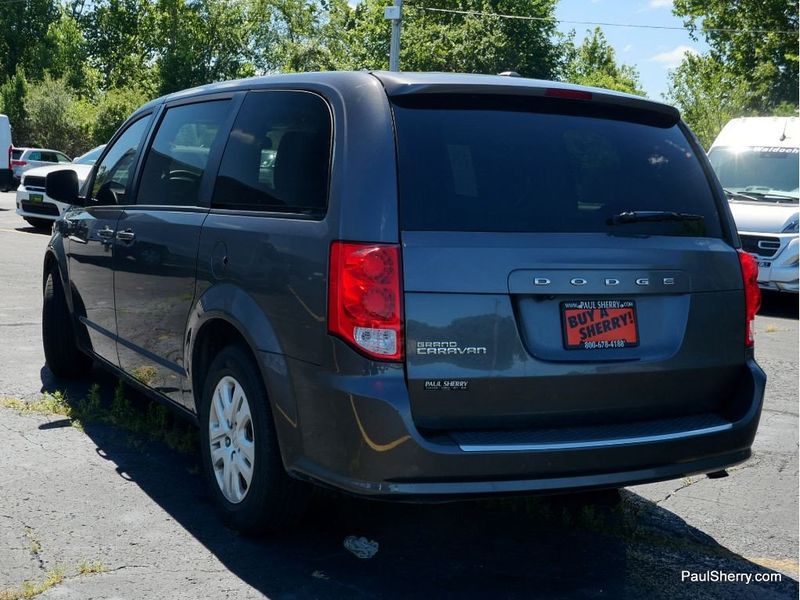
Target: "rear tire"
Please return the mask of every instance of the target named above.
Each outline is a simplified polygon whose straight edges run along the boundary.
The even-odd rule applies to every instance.
[[[231,345],[219,352],[208,369],[203,388],[200,406],[200,424],[201,458],[211,493],[226,523],[243,534],[251,535],[283,529],[295,523],[307,508],[310,491],[307,485],[289,477],[283,465],[269,402],[261,375],[249,352],[237,345]]]
[[[37,218],[31,217],[23,217],[25,221],[29,223],[33,228],[42,230],[47,229],[52,229],[53,221],[46,219]]]
[[[42,339],[46,363],[51,372],[58,377],[67,378],[76,378],[86,374],[92,366],[92,359],[81,351],[77,345],[72,316],[67,305],[63,288],[57,269],[51,269],[48,274],[44,290],[42,316]]]

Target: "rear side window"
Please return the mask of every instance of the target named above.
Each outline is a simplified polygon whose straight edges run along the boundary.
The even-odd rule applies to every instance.
[[[40,161],[42,160],[42,156],[41,152],[37,151],[33,151],[35,152],[31,152],[27,158],[32,161]]]
[[[397,134],[401,223],[405,230],[449,230],[503,232],[602,232],[632,234],[695,235],[721,237],[721,226],[710,184],[694,151],[678,126],[584,114],[564,114],[520,109],[518,105],[509,110],[496,101],[483,107],[477,103],[448,105],[437,99],[436,106],[394,106]],[[611,217],[624,211],[672,211],[703,216],[703,220],[610,224]]]
[[[210,150],[222,128],[230,105],[230,100],[221,100],[179,106],[168,109],[160,125],[148,153],[142,174],[137,199],[138,205],[199,206],[200,184],[208,161]]]
[[[251,92],[244,101],[224,151],[211,206],[217,208],[324,215],[327,205],[330,153],[332,132],[330,111],[325,101],[314,93],[286,91]]]

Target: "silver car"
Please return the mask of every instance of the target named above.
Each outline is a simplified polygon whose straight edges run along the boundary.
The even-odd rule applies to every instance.
[[[13,148],[11,164],[13,178],[18,185],[23,173],[32,168],[56,164],[73,162],[70,158],[61,152],[49,149],[35,148]]]

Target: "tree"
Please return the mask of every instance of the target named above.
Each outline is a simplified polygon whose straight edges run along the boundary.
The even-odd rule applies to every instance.
[[[107,143],[122,124],[137,108],[145,103],[148,99],[147,93],[134,87],[128,88],[115,88],[105,93],[97,104],[96,114],[92,129],[92,139],[94,145]]]
[[[697,136],[704,148],[708,148],[724,125],[731,119],[749,114],[752,110],[747,108],[750,84],[746,79],[736,76],[728,70],[716,59],[710,56],[701,56],[688,54],[679,66],[669,73],[670,86],[666,96],[667,100],[679,108],[684,119]]]
[[[254,49],[250,43],[250,26],[248,4],[234,0],[160,0],[157,6],[157,39],[164,42],[156,46],[158,72],[160,81],[159,91],[163,94],[211,82],[254,75],[253,56]]]
[[[601,29],[598,27],[586,37],[580,46],[571,48],[569,52],[569,57],[564,70],[564,80],[574,83],[610,89],[640,95],[645,95],[640,86],[638,71],[633,66],[617,64],[614,49],[608,43]]]
[[[98,0],[91,4],[90,10],[81,14],[79,21],[85,37],[91,64],[102,76],[100,85],[103,90],[134,85],[143,89],[147,89],[154,93],[157,86],[153,65],[155,58],[157,8],[151,0]]]
[[[39,72],[42,63],[46,58],[46,51],[41,41],[46,35],[51,23],[58,19],[59,13],[56,3],[51,0],[26,0],[22,2],[0,2],[0,58],[0,82],[4,81],[15,74],[19,66],[31,73]]]
[[[449,0],[429,0],[424,4],[428,8],[464,10],[469,14],[457,14],[431,11],[412,5],[405,7],[400,61],[403,70],[464,72],[495,74],[502,71],[513,70],[527,77],[552,78],[560,69],[563,50],[559,43],[553,19],[556,0],[463,0],[457,4]],[[355,8],[348,30],[344,32],[349,46],[345,66],[350,68],[387,69],[388,63],[390,22],[383,18],[384,0],[365,0]],[[486,15],[478,12],[533,17],[538,20],[510,19]]]
[[[28,145],[58,149],[71,156],[78,155],[91,147],[91,129],[94,118],[93,107],[87,102],[78,100],[72,91],[63,79],[53,79],[47,74],[42,82],[31,85],[27,98],[26,105],[31,132],[23,142]],[[16,144],[21,144],[15,139]]]
[[[0,88],[0,111],[7,115],[13,130],[13,141],[18,147],[26,144],[30,134],[30,124],[27,110],[28,84],[23,67],[18,67],[15,73]]]
[[[739,0],[735,3],[728,0],[675,0],[673,12],[682,18],[696,38],[701,33],[711,47],[710,56],[714,63],[706,63],[720,65],[729,73],[720,77],[735,77],[748,82],[747,108],[768,112],[783,103],[798,105],[798,0]]]
[[[42,45],[46,52],[46,57],[42,62],[42,75],[44,70],[56,79],[65,79],[68,85],[79,94],[91,96],[96,90],[100,79],[100,74],[89,65],[89,56],[87,44],[79,23],[67,10],[62,10],[58,19],[51,22]]]

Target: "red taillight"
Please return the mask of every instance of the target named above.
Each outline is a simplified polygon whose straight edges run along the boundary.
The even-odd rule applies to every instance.
[[[550,97],[571,99],[584,100],[591,100],[593,95],[589,92],[579,90],[575,90],[558,88],[547,88],[545,91],[545,96]]]
[[[400,280],[400,251],[398,245],[334,241],[331,246],[329,274],[328,331],[340,337],[370,357],[385,360],[402,360],[403,355],[402,342],[402,294]]]
[[[761,304],[761,292],[757,282],[758,270],[758,265],[756,259],[748,253],[740,249],[738,251],[744,286],[745,300],[745,323],[746,327],[745,338],[745,343],[746,347],[751,347],[754,343],[754,320]]]
[[[12,167],[15,166],[23,166],[27,165],[27,161],[17,160],[12,160],[11,163]]]

